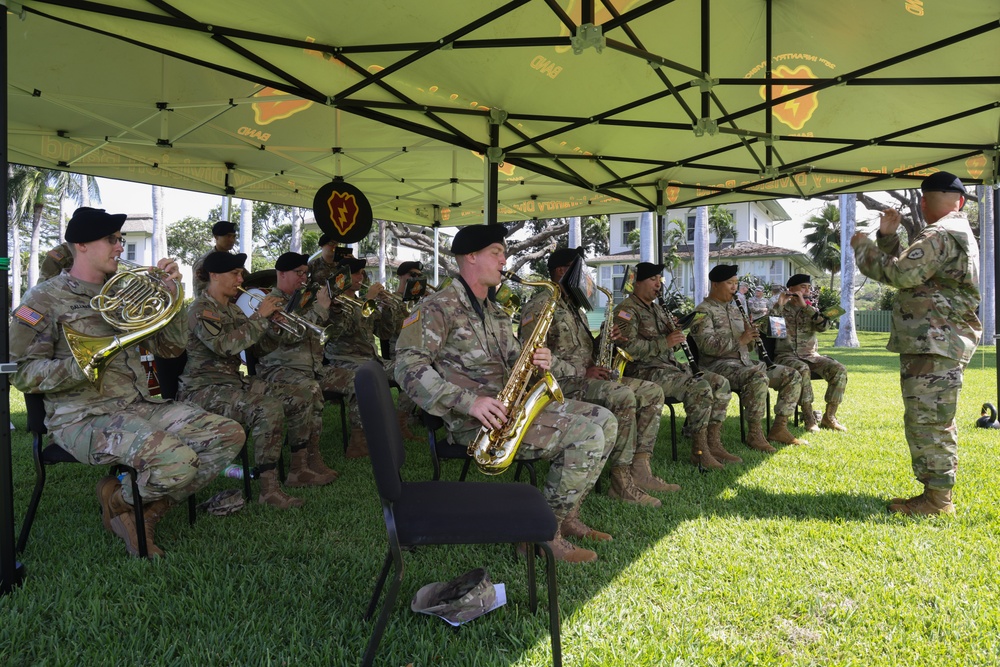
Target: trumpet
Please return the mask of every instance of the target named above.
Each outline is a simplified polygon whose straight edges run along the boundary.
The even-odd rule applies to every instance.
[[[363,318],[368,318],[379,309],[379,305],[374,299],[370,299],[363,301],[355,297],[349,296],[343,293],[334,297],[334,300],[344,305],[359,307]]]
[[[333,332],[333,326],[321,327],[296,314],[282,311],[279,319],[272,320],[273,324],[290,334],[299,338],[303,338],[308,334],[314,335],[322,347],[326,344]],[[253,292],[245,290],[241,287],[236,288],[252,300],[258,302],[254,310],[258,307],[265,297]]]

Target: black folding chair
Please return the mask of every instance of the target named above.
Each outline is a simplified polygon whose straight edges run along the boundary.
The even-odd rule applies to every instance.
[[[51,443],[43,448],[47,429],[44,422],[45,417],[44,394],[24,394],[27,415],[28,429],[32,436],[32,454],[36,475],[35,484],[16,544],[17,553],[23,552],[26,546],[46,482],[46,467],[62,463],[80,463],[70,453],[55,443]],[[137,485],[137,474],[134,468],[121,464],[112,467],[112,474],[119,474],[123,472],[128,476],[131,484],[137,535],[145,536],[145,527],[142,502]],[[146,540],[140,538],[138,546],[139,557],[148,558]]]
[[[553,540],[557,527],[555,517],[538,489],[525,484],[439,481],[403,482],[399,473],[406,457],[387,378],[381,364],[369,360],[357,371],[355,383],[363,423],[371,454],[370,458],[382,507],[388,538],[388,549],[365,616],[366,621],[373,615],[392,566],[394,573],[362,661],[366,667],[372,664],[391,612],[400,591],[404,569],[401,550],[418,546],[452,544],[533,543],[537,548],[528,549],[527,566],[530,607],[533,613],[537,608],[535,572],[535,555],[538,548],[546,554],[550,630],[554,665],[561,666],[561,650],[555,563],[553,554],[547,542]]]
[[[433,480],[440,480],[440,460],[462,460],[464,464],[458,481],[464,481],[468,473],[472,460],[467,451],[467,447],[451,443],[446,433],[442,438],[439,432],[445,428],[443,418],[432,415],[424,410],[420,410],[420,419],[427,432],[430,455],[433,467]]]

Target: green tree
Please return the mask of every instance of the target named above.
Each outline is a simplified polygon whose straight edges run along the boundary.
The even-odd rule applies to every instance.
[[[737,233],[736,223],[733,214],[729,209],[717,204],[710,207],[709,210],[708,222],[710,231],[715,235],[720,252],[721,252],[725,238],[731,238],[734,246],[736,241]]]
[[[197,259],[210,250],[213,245],[213,240],[210,229],[212,223],[192,216],[188,216],[169,225],[166,233],[168,250],[171,256],[179,259],[184,263],[190,266],[194,264]]]
[[[807,231],[804,240],[810,256],[819,267],[831,273],[830,289],[834,290],[834,279],[841,267],[840,224],[840,214],[839,207],[829,202],[818,213],[811,216],[803,225],[803,229]]]
[[[58,237],[59,223],[59,201],[61,193],[66,189],[71,175],[67,172],[40,169],[21,165],[12,165],[9,173],[8,194],[8,209],[14,224],[15,242],[14,254],[21,254],[21,232],[24,228],[24,223],[29,223],[30,230],[27,281],[28,289],[36,284],[38,276],[38,254],[43,235],[48,243]],[[16,280],[20,288],[21,266],[16,266],[18,276]]]

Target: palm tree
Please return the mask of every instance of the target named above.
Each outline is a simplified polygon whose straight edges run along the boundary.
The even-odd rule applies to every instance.
[[[804,238],[810,256],[819,267],[831,272],[831,280],[830,289],[834,290],[834,278],[841,268],[840,226],[840,210],[834,203],[827,203],[818,213],[813,215],[802,225],[807,232]]]
[[[735,220],[731,211],[719,204],[709,207],[709,230],[714,233],[721,253],[723,242],[725,238],[731,238],[735,246],[737,231]]]

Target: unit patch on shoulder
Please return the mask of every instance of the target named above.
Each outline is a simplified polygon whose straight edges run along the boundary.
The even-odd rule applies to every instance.
[[[211,320],[218,322],[222,321],[220,317],[216,312],[206,309],[202,311],[200,318],[204,319]]]
[[[632,319],[632,314],[625,310],[619,310],[617,313],[617,317],[624,320],[629,321]]]
[[[37,325],[43,318],[43,315],[37,311],[25,305],[22,305],[16,310],[14,314],[17,318],[33,327]]]
[[[54,248],[48,251],[47,255],[56,261],[60,261],[64,259],[64,255],[58,248]]]
[[[402,324],[402,329],[416,322],[420,319],[420,312],[421,311],[417,310],[412,313],[404,320]]]
[[[922,248],[915,248],[906,255],[907,259],[916,260],[920,259],[924,256],[924,252]]]
[[[532,322],[535,318],[534,314],[530,314],[524,317],[523,317],[520,324],[523,327]]]

